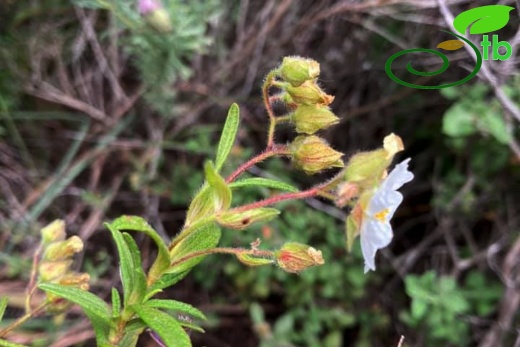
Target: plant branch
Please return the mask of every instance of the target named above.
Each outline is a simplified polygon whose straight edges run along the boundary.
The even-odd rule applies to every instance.
[[[40,313],[47,307],[48,303],[47,301],[46,301],[42,303],[32,311],[27,313],[18,319],[2,330],[0,330],[0,338],[2,338],[10,332],[27,321],[35,316]]]
[[[263,101],[267,112],[269,117],[270,122],[268,131],[268,135],[267,148],[270,148],[274,146],[274,135],[276,123],[276,118],[272,109],[269,96],[268,91],[274,81],[277,71],[273,69],[267,76],[262,88]]]
[[[232,255],[244,254],[253,255],[263,257],[273,257],[273,252],[254,249],[233,248],[227,247],[222,247],[220,248],[215,248],[197,251],[188,254],[174,261],[170,264],[170,268],[183,263],[191,259],[202,256],[213,254],[234,254]]]
[[[292,200],[303,199],[316,196],[323,192],[324,185],[319,185],[308,190],[294,193],[288,193],[280,194],[270,197],[266,199],[255,202],[238,207],[231,210],[228,212],[235,212],[237,213],[255,209],[258,208],[268,206],[284,201],[288,200]]]
[[[288,148],[284,145],[276,145],[270,147],[264,152],[252,158],[248,161],[237,168],[230,176],[226,178],[226,183],[231,183],[240,175],[254,165],[270,157],[278,155],[284,155],[289,154]]]

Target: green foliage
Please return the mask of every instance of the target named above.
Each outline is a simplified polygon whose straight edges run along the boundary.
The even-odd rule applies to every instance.
[[[450,344],[456,346],[467,345],[469,338],[469,322],[466,317],[472,314],[476,314],[482,317],[492,312],[500,297],[501,291],[496,284],[488,283],[483,274],[477,271],[471,271],[467,276],[464,287],[459,286],[453,278],[442,276],[438,277],[433,271],[429,271],[419,276],[409,275],[405,278],[406,291],[412,300],[410,310],[401,313],[401,319],[412,328],[424,332],[426,339],[426,346],[434,346]]]
[[[235,140],[240,121],[239,108],[237,104],[232,104],[229,110],[219,143],[217,149],[215,164],[215,170],[218,172],[222,167],[227,158]]]

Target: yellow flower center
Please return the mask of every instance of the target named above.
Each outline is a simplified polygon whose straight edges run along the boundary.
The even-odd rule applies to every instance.
[[[377,212],[374,216],[374,218],[381,222],[385,222],[386,218],[390,211],[388,208],[387,208]]]

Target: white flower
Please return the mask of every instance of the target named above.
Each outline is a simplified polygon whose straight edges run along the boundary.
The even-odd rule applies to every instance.
[[[408,164],[411,158],[408,158],[395,166],[395,167],[375,191],[363,213],[360,230],[360,236],[362,253],[365,261],[365,273],[371,270],[375,270],[375,255],[377,250],[388,246],[393,236],[392,228],[389,222],[397,208],[401,203],[403,199],[402,194],[397,191],[403,185],[412,180],[414,176],[408,169]]]

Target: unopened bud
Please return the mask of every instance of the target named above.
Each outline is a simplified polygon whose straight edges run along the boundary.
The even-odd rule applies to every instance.
[[[327,106],[305,105],[299,105],[292,117],[292,119],[296,126],[296,130],[298,133],[313,134],[318,131],[329,127],[338,123],[339,119]]]
[[[318,62],[314,60],[300,57],[285,57],[280,67],[281,76],[285,81],[290,83],[294,87],[298,87],[307,80],[311,80],[317,78],[320,72],[320,66]]]
[[[270,220],[277,216],[280,212],[273,208],[256,208],[258,209],[249,210],[241,212],[237,212],[230,210],[224,212],[218,215],[216,219],[218,223],[222,226],[232,229],[237,230],[243,230],[247,228],[252,224],[260,221],[265,222]]]
[[[41,230],[42,243],[45,245],[50,243],[64,240],[66,235],[65,232],[65,222],[59,219],[52,222],[43,228]]]
[[[38,266],[39,280],[42,282],[51,282],[56,280],[64,276],[69,271],[72,264],[72,260],[62,260],[60,261],[48,261],[40,263],[39,268]]]
[[[383,147],[387,152],[387,157],[391,159],[393,158],[395,154],[403,150],[404,150],[404,145],[401,138],[395,134],[391,133],[391,134],[386,136],[384,139],[383,143]]]
[[[88,290],[89,288],[90,275],[86,273],[82,273],[72,272],[68,274],[59,279],[58,283],[64,285],[77,287],[83,290]]]
[[[77,236],[72,236],[66,240],[52,243],[46,249],[43,258],[44,261],[54,261],[68,259],[72,257],[76,253],[80,252],[83,248],[83,243],[81,239]]]
[[[345,180],[358,183],[362,189],[366,189],[378,184],[384,177],[387,168],[391,162],[388,158],[386,150],[381,149],[373,151],[357,153],[350,158],[346,165],[345,172]]]
[[[316,83],[315,81],[307,81],[297,87],[293,87],[292,85],[287,86],[286,91],[291,97],[294,102],[298,104],[311,105],[329,105],[334,99],[334,97],[325,93]]]
[[[304,244],[293,242],[288,242],[280,250],[275,253],[278,265],[287,272],[297,273],[310,267],[324,264],[322,253],[314,248]]]
[[[164,8],[159,0],[139,0],[137,5],[139,13],[145,18],[146,22],[159,32],[164,33],[168,32],[172,30],[171,20],[168,12]]]
[[[334,150],[328,145],[326,141],[316,136],[310,135],[312,136],[299,136],[290,144],[289,148],[292,153],[292,158],[295,165],[309,174],[314,174],[326,169],[334,167],[343,167],[344,163],[341,159],[343,153]]]

